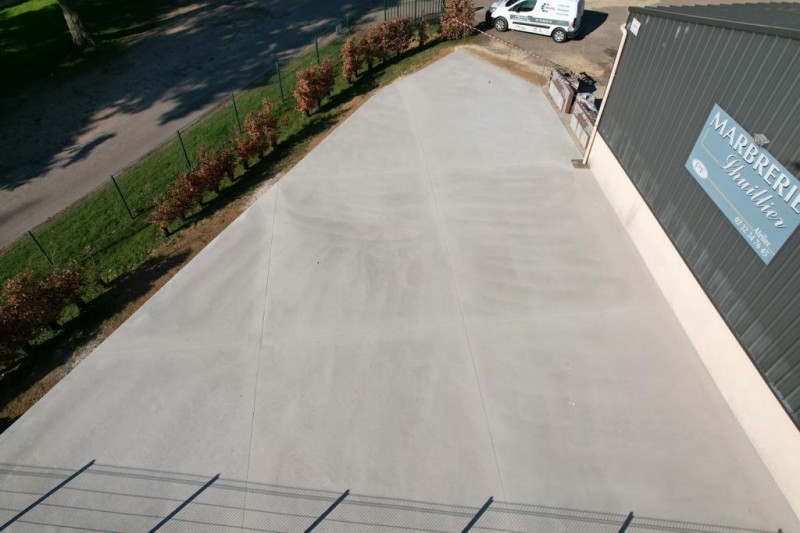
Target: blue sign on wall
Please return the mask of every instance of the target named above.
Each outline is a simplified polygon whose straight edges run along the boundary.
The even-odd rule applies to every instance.
[[[768,264],[795,230],[800,222],[800,182],[793,176],[764,148],[757,145],[752,136],[721,108],[715,104],[686,163],[686,168],[764,262]]]

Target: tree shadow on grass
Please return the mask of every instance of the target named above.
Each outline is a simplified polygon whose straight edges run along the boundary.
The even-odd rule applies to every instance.
[[[152,288],[162,276],[183,263],[189,257],[189,252],[183,252],[171,255],[159,255],[148,259],[137,268],[119,277],[106,292],[84,305],[79,315],[64,325],[58,334],[41,344],[30,349],[28,354],[16,367],[11,369],[0,377],[0,410],[20,395],[32,389],[44,377],[59,366],[64,364],[74,352],[98,337],[106,320],[120,312],[131,303],[142,297]],[[0,417],[0,433],[12,424],[17,418],[12,416]]]

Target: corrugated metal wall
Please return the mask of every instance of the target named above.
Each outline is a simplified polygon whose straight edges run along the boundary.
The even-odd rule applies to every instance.
[[[657,217],[690,268],[771,387],[800,428],[800,228],[792,236],[768,266],[764,264],[683,166],[713,105],[717,103],[749,132],[764,133],[771,141],[767,148],[793,175],[800,178],[800,40],[710,26],[638,13],[631,13],[642,23],[637,35],[629,35],[599,131]]]

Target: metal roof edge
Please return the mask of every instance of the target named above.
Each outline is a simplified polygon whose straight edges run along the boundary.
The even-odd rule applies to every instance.
[[[658,17],[707,25],[711,26],[772,35],[777,36],[784,37],[796,40],[800,40],[800,29],[786,28],[770,26],[752,23],[747,23],[735,21],[723,20],[703,14],[691,14],[671,11],[663,8],[664,7],[692,7],[690,6],[662,6],[661,8],[650,6],[631,6],[628,11],[632,14],[650,15]]]

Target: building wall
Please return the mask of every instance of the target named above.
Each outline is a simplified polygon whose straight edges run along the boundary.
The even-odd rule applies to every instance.
[[[718,104],[750,133],[764,133],[771,141],[767,148],[793,175],[800,178],[800,60],[800,40],[697,24],[639,13],[631,13],[641,24],[637,35],[629,34],[599,129],[601,138],[651,211],[678,253],[795,424],[800,424],[800,229],[794,233],[768,265],[764,264],[690,174],[683,167],[714,104]],[[724,342],[717,349],[733,360],[737,357]]]
[[[589,165],[593,175],[611,204],[700,357],[747,435],[795,512],[800,517],[800,434],[725,322],[715,308],[662,227],[601,135],[597,135],[589,159]]]

